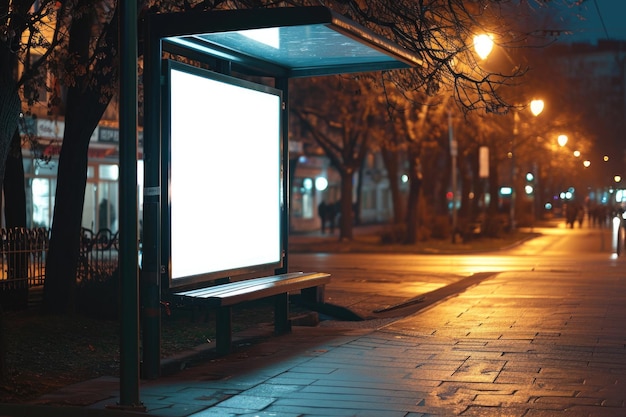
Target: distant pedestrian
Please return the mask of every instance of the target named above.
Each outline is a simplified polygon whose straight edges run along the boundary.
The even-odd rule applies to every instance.
[[[113,205],[108,201],[105,197],[101,202],[99,206],[99,223],[98,225],[99,229],[112,229],[112,226],[116,219]]]
[[[566,207],[566,223],[569,228],[574,228],[574,225],[577,219],[578,210],[576,205],[573,203],[568,203]]]
[[[582,228],[583,223],[585,215],[585,210],[583,206],[578,206],[577,211],[577,215],[576,213],[577,219],[577,223],[578,221],[579,228]]]
[[[328,207],[325,202],[325,201],[321,200],[323,201],[318,205],[318,214],[320,218],[321,222],[321,233],[325,233],[326,224],[328,212]]]

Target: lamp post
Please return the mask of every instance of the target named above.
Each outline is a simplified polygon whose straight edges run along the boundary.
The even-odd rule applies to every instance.
[[[458,224],[457,206],[458,196],[457,162],[458,150],[458,143],[454,137],[454,131],[452,117],[452,113],[451,109],[448,113],[449,143],[451,162],[452,211],[452,242],[456,244],[456,239]],[[494,44],[492,36],[487,34],[480,34],[473,37],[474,50],[480,59],[484,60],[489,56]]]
[[[458,144],[454,137],[452,118],[452,114],[450,110],[448,113],[449,137],[449,141],[451,161],[451,170],[452,192],[452,242],[456,244],[456,237],[458,224],[457,209],[456,204],[457,206],[457,166]]]
[[[510,212],[511,230],[515,230],[515,199],[516,195],[514,183],[516,178],[515,151],[515,142],[518,131],[519,115],[516,111],[514,114],[514,122],[513,137],[511,145],[512,175],[512,180],[513,184],[511,196]],[[492,50],[494,45],[493,36],[486,34],[475,35],[473,40],[475,52],[482,60],[486,59]],[[545,103],[540,99],[533,99],[530,103],[530,108],[531,112],[534,116],[538,116],[543,111]],[[450,133],[450,141],[453,142],[452,133]],[[505,52],[505,54],[509,60],[511,60],[510,56]]]
[[[519,112],[514,112],[514,120],[513,135],[511,143],[511,157],[512,167],[511,172],[512,188],[510,206],[510,219],[511,231],[514,231],[516,227],[515,213],[516,197],[516,189],[515,184],[517,176],[517,171],[515,154],[516,140],[519,129]],[[536,117],[543,111],[545,104],[543,100],[539,99],[533,99],[530,103],[530,109],[532,114]]]

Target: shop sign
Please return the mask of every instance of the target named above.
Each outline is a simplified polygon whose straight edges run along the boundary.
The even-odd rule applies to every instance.
[[[115,128],[104,127],[100,126],[99,131],[98,141],[105,143],[119,143],[119,129]],[[141,147],[143,143],[143,130],[140,129],[138,132],[138,143]]]
[[[100,142],[115,143],[119,143],[119,130],[117,129],[104,127],[100,127],[98,141]]]
[[[36,135],[43,138],[62,139],[64,132],[64,121],[60,121],[44,119],[37,119],[37,124]]]
[[[44,119],[37,119],[36,126],[36,130],[35,135],[41,138],[52,139],[63,139],[65,125],[63,121]],[[90,141],[95,141],[98,137],[99,127],[96,127],[90,138]]]

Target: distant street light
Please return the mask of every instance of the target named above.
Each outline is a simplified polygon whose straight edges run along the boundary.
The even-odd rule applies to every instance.
[[[324,177],[317,177],[315,180],[315,188],[319,191],[323,191],[327,189],[328,185],[328,180]]]
[[[540,99],[535,99],[531,101],[530,106],[531,111],[534,116],[537,116],[542,113],[542,112],[544,108],[544,101]]]
[[[557,141],[560,147],[564,147],[567,144],[568,140],[568,136],[563,134],[558,136]]]

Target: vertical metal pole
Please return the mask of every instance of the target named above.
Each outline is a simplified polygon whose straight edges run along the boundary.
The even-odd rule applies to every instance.
[[[282,185],[283,189],[281,194],[283,203],[281,221],[281,237],[283,253],[283,265],[277,273],[284,273],[288,272],[288,264],[289,260],[288,251],[290,212],[289,204],[290,198],[290,186],[288,134],[289,119],[288,117],[289,111],[289,102],[288,98],[289,92],[289,82],[288,78],[277,78],[275,86],[283,92],[283,117],[281,131],[282,155],[281,153],[282,173]]]
[[[139,388],[139,300],[138,277],[138,243],[137,166],[137,54],[138,50],[137,21],[137,7],[136,0],[128,0],[119,3],[120,11],[120,112],[119,121],[120,143],[120,179],[119,184],[120,192],[120,212],[119,227],[120,231],[119,258],[121,285],[121,313],[120,358],[120,407],[140,407]]]
[[[160,246],[161,242],[161,142],[160,138],[161,90],[161,40],[158,34],[157,25],[152,22],[153,16],[148,16],[145,21],[144,44],[144,136],[143,146],[144,166],[142,265],[141,283],[142,305],[143,364],[142,371],[143,378],[152,379],[160,377],[160,343],[161,319],[160,315],[161,283],[161,266],[167,263],[162,263]]]
[[[515,155],[516,151],[516,140],[518,133],[518,129],[519,115],[516,111],[514,114],[514,123],[512,143],[511,150],[511,161],[512,165],[511,170],[511,182],[512,186],[510,206],[510,215],[511,231],[514,231],[516,228],[516,216],[515,212],[516,208],[516,180],[517,174],[516,159]]]
[[[457,212],[457,166],[458,144],[454,137],[452,118],[450,110],[448,113],[449,135],[449,141],[451,160],[452,191],[453,195],[452,202],[452,240],[455,244],[458,225]]]

